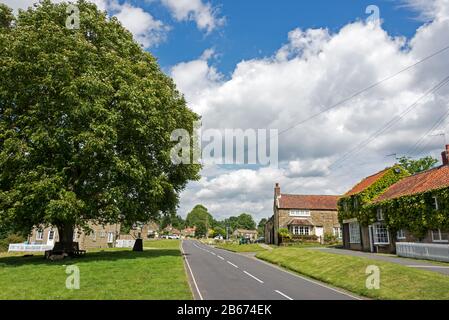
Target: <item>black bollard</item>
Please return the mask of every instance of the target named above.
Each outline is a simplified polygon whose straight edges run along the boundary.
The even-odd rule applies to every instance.
[[[135,251],[142,252],[143,250],[143,243],[142,239],[137,239],[136,238],[135,243],[133,247],[133,251]]]

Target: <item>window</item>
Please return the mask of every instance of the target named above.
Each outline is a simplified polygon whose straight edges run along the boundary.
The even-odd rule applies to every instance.
[[[77,238],[77,231],[75,230],[73,234],[73,240],[74,242]]]
[[[50,240],[50,241],[54,239],[54,230],[51,230],[49,231],[48,240]]]
[[[402,230],[397,231],[397,238],[398,240],[402,240],[406,239],[405,230],[401,229]]]
[[[334,236],[338,239],[341,239],[342,238],[342,234],[341,229],[340,227],[335,227],[333,228],[333,232]]]
[[[348,210],[348,203],[346,202],[343,203],[343,208],[346,213]]]
[[[108,235],[108,243],[113,243],[114,239],[114,235],[113,232],[109,232]]]
[[[95,241],[96,241],[97,238],[96,231],[93,231],[91,237],[92,235],[92,240]]]
[[[295,235],[310,235],[310,227],[308,226],[293,226],[292,229],[292,233]]]
[[[310,217],[310,211],[308,210],[290,210],[289,214],[290,216],[299,217]]]
[[[433,207],[435,210],[439,210],[439,206],[437,197],[433,197],[434,202],[433,203]]]
[[[38,229],[36,233],[36,240],[43,240],[44,232],[42,229]]]
[[[379,221],[383,221],[384,219],[383,213],[383,209],[382,208],[378,208],[377,211],[377,220]]]
[[[358,200],[358,198],[354,198],[353,205],[354,205],[354,209],[358,209],[359,205]]]
[[[360,242],[360,230],[359,223],[355,222],[354,223],[350,223],[349,225],[350,243],[359,244]]]
[[[385,224],[379,223],[373,225],[374,240],[374,244],[388,244],[390,243],[389,238],[389,234],[388,229]]]
[[[435,242],[443,242],[445,243],[449,242],[449,233],[445,232],[443,232],[439,229],[440,230],[434,230],[430,233],[432,233],[432,241]]]
[[[101,231],[100,232],[100,237],[103,238],[107,235],[106,234],[104,230],[103,230]]]

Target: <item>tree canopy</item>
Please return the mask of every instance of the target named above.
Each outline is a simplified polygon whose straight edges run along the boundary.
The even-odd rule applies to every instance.
[[[430,156],[425,157],[420,159],[414,160],[409,157],[404,156],[400,158],[399,159],[399,164],[404,168],[411,174],[414,174],[428,170],[434,167],[438,162],[438,160]]]
[[[186,218],[186,225],[190,227],[198,227],[198,224],[202,223],[205,227],[210,228],[215,226],[216,222],[213,217],[208,211],[208,209],[204,206],[200,204],[194,207],[188,214]]]
[[[16,231],[29,231],[36,225],[52,225],[58,227],[61,242],[71,242],[74,227],[87,228],[89,221],[101,224],[122,222],[129,225],[138,221],[144,222],[156,217],[162,212],[174,211],[178,203],[179,192],[183,190],[189,180],[198,179],[199,165],[174,165],[170,158],[170,150],[177,143],[170,141],[171,132],[176,129],[185,129],[192,134],[194,122],[200,118],[187,107],[184,98],[177,90],[172,80],[161,71],[154,57],[133,40],[132,34],[123,27],[116,18],[109,18],[92,4],[82,0],[77,2],[80,14],[80,29],[71,30],[66,27],[67,3],[54,4],[47,0],[32,8],[20,12],[13,24],[10,10],[0,5],[0,225],[8,224]]]

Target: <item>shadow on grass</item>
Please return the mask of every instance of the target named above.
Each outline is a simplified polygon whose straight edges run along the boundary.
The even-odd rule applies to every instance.
[[[93,262],[126,260],[133,259],[166,257],[169,256],[173,256],[181,257],[181,252],[177,249],[153,249],[151,250],[145,250],[142,252],[137,252],[125,250],[109,251],[102,251],[88,252],[85,256],[77,258],[66,258],[62,260],[55,261],[45,260],[43,255],[35,256],[24,256],[0,257],[0,267],[12,266],[17,267],[27,265],[62,265],[78,263]]]

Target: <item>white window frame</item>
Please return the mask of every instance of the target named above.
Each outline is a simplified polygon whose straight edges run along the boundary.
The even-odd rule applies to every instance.
[[[92,233],[92,240],[95,241],[97,240],[97,235],[95,229]]]
[[[356,198],[355,196],[353,203],[353,205],[354,209],[358,209],[359,205],[357,196]]]
[[[438,199],[436,196],[431,197],[435,200],[434,201],[433,205],[435,210],[439,210],[439,206]]]
[[[53,241],[55,240],[55,231],[52,229],[50,229],[48,233],[47,239],[48,239],[49,242],[50,240]],[[51,239],[50,236],[50,235],[52,235]]]
[[[402,240],[406,239],[405,230],[403,229],[401,229],[397,231],[397,233],[396,237],[398,240]]]
[[[114,239],[114,233],[112,232],[108,232],[107,243],[113,243]]]
[[[349,223],[349,235],[350,241],[348,241],[352,244],[360,244],[361,242],[360,226],[358,222],[353,222]]]
[[[292,231],[293,235],[306,236],[310,235],[311,231],[311,230],[310,226],[292,226]]]
[[[441,229],[437,229],[439,230],[431,230],[432,242],[439,243],[448,243],[449,241],[449,240],[443,240],[442,237],[443,234],[446,234],[448,237],[449,239],[449,236],[447,232],[442,232]],[[438,239],[435,239],[435,233],[439,234],[438,235]]]
[[[342,231],[341,227],[334,227],[333,229],[333,233],[336,238],[338,239],[342,239]]]
[[[310,210],[300,210],[296,209],[294,210],[290,210],[289,212],[289,216],[294,217],[310,217],[311,215]]]
[[[44,239],[44,230],[42,229],[38,229],[36,232],[36,240],[39,240],[40,241]]]
[[[375,223],[377,224],[373,224],[373,231],[374,245],[386,245],[390,244],[390,240],[389,231],[386,225],[382,223]],[[381,227],[385,233],[381,235],[379,231]]]
[[[384,221],[383,209],[382,208],[378,208],[377,211],[377,220],[380,221]]]

